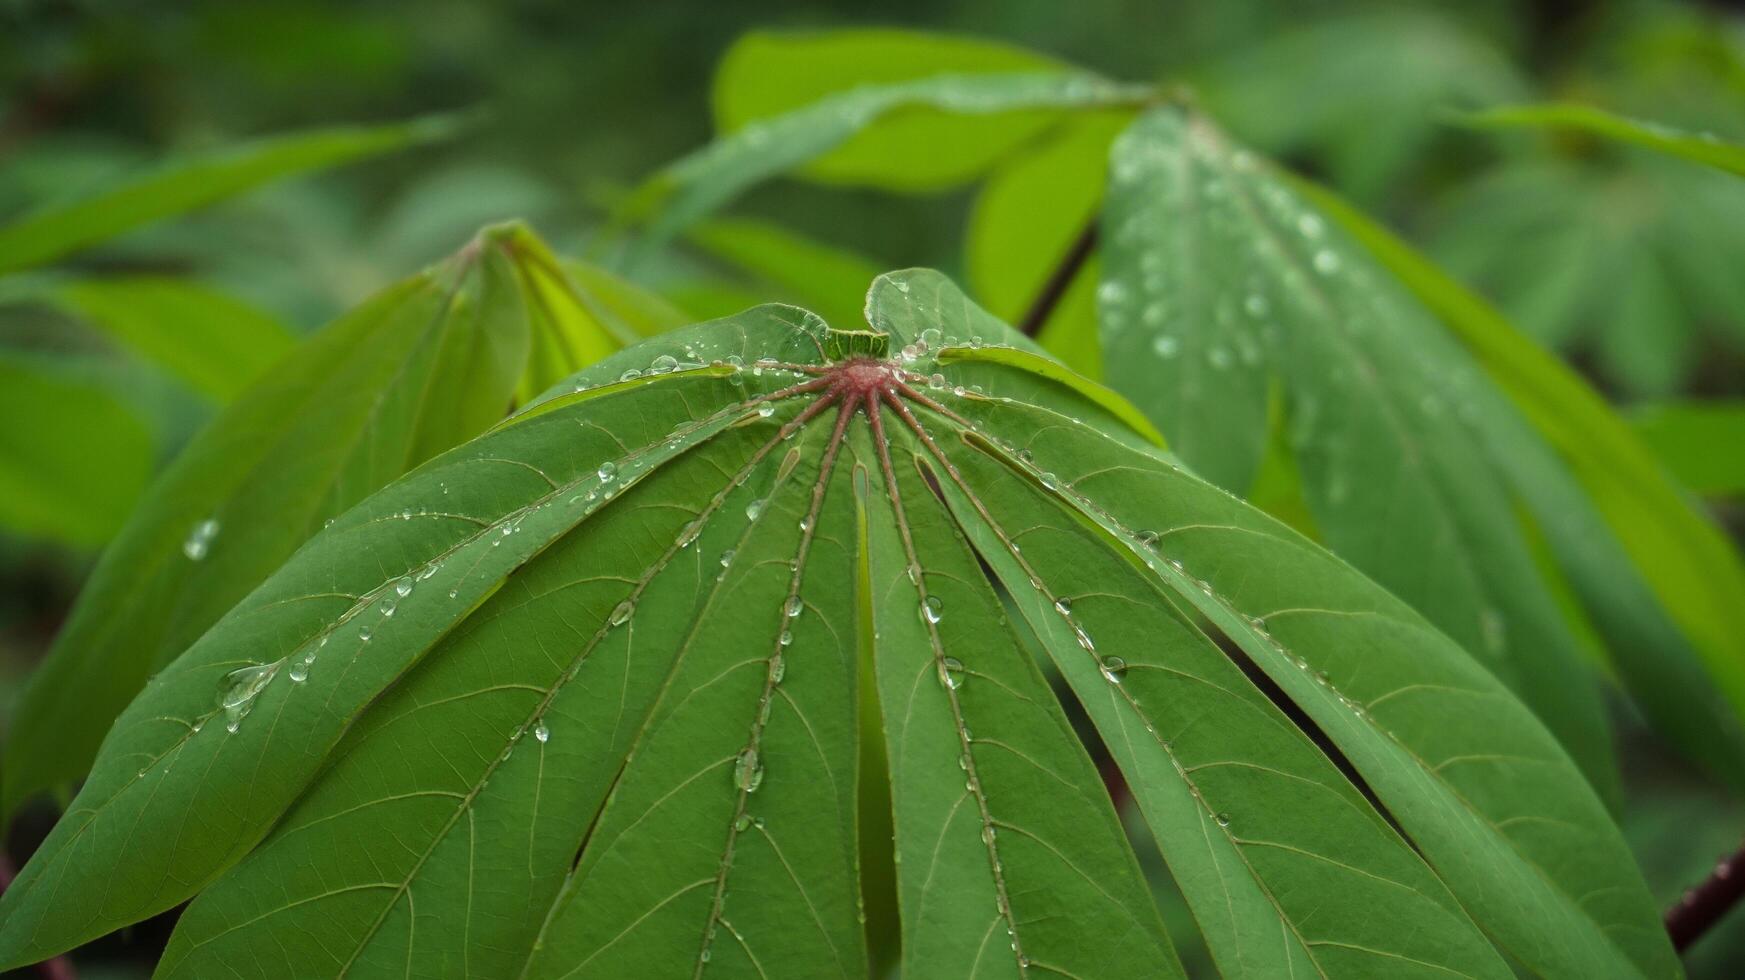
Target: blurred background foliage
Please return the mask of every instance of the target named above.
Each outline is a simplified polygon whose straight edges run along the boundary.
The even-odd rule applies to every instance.
[[[1691,2],[1471,0],[1461,3],[1229,0],[1214,3],[888,1],[874,14],[850,2],[581,4],[277,0],[152,4],[131,0],[0,0],[0,222],[90,195],[160,163],[284,132],[463,112],[457,131],[316,174],[291,178],[0,280],[0,628],[0,714],[53,635],[91,562],[157,470],[253,374],[306,333],[382,286],[451,253],[487,223],[523,217],[559,252],[613,265],[622,257],[611,215],[642,179],[726,127],[818,97],[808,78],[832,66],[797,64],[781,75],[717,64],[746,32],[886,26],[984,37],[988,67],[1033,67],[1040,53],[1120,79],[1178,85],[1236,136],[1355,200],[1499,304],[1518,326],[1563,354],[1631,415],[1669,466],[1739,539],[1745,463],[1745,188],[1730,176],[1566,131],[1496,130],[1467,125],[1462,112],[1521,101],[1577,101],[1724,137],[1745,140],[1745,17]],[[1011,254],[966,254],[964,229],[976,221],[978,189],[952,170],[949,148],[918,145],[902,196],[855,177],[852,158],[758,189],[630,272],[699,318],[767,299],[807,300],[833,320],[855,315],[860,285],[876,270],[928,264],[974,284],[994,309],[1015,316],[1045,274]],[[1739,838],[1745,812],[1674,762],[1626,718],[1627,826],[1657,893],[1669,902]],[[1037,222],[1089,212],[1102,176],[1072,159],[1027,161],[1021,144],[986,194],[1051,195]],[[1745,928],[1735,919],[1695,951],[1693,972],[1719,977],[1745,958]],[[181,363],[154,341],[165,322],[210,338],[211,362]],[[9,480],[9,466],[53,467],[54,493],[33,497]],[[1106,144],[1112,125],[1088,115],[1085,145]]]

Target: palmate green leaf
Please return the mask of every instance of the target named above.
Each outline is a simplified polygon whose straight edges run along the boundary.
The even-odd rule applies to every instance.
[[[1631,414],[1630,425],[1681,486],[1701,495],[1732,498],[1745,494],[1745,455],[1732,450],[1745,446],[1745,402],[1735,400],[1662,403],[1645,407]]]
[[[16,219],[0,227],[0,274],[44,263],[158,220],[191,211],[281,177],[324,168],[447,137],[457,129],[453,117],[430,117],[405,123],[365,127],[339,127],[270,138],[179,162],[77,202],[51,207]]]
[[[1466,186],[1448,197],[1435,233],[1435,254],[1450,272],[1481,287],[1528,334],[1561,350],[1590,352],[1602,377],[1637,397],[1669,397],[1697,365],[1704,342],[1745,350],[1745,282],[1729,259],[1745,251],[1745,197],[1735,177],[1646,155],[1616,165],[1564,161],[1513,166]]]
[[[1644,147],[1745,178],[1745,147],[1722,139],[1714,134],[1688,132],[1661,124],[1623,117],[1592,106],[1569,103],[1500,106],[1460,117],[1465,124],[1483,128],[1544,128],[1577,132]]]
[[[152,435],[134,412],[103,385],[55,372],[50,365],[14,355],[0,355],[0,417],[11,421],[0,428],[0,526],[30,536],[42,536],[86,546],[101,544],[122,524],[150,475],[154,451]]]
[[[324,330],[259,380],[201,432],[159,480],[97,567],[45,662],[32,678],[8,734],[0,810],[8,815],[31,794],[81,776],[111,721],[137,693],[149,674],[171,661],[328,520],[411,468],[501,420],[519,390],[538,391],[635,337],[626,327],[607,333],[598,317],[616,317],[610,304],[575,285],[528,230],[512,225],[488,230],[452,260],[391,287]]]
[[[1720,529],[1671,481],[1651,450],[1575,371],[1513,329],[1496,310],[1387,231],[1325,191],[1299,185],[1323,211],[1346,228],[1462,342],[1535,431],[1528,431],[1512,411],[1486,412],[1486,446],[1540,526],[1587,611],[1606,635],[1607,648],[1623,679],[1659,729],[1691,756],[1738,787],[1745,786],[1745,738],[1739,731],[1745,703],[1745,563]]]
[[[946,73],[978,74],[1063,71],[1068,66],[1040,53],[985,39],[889,29],[850,29],[809,32],[751,32],[737,40],[720,59],[711,93],[717,131],[726,134],[799,109],[821,99],[857,89],[905,83]],[[1058,120],[1058,113],[1042,110],[986,118],[958,115],[932,108],[917,108],[880,120],[804,166],[801,173],[813,179],[837,183],[866,184],[911,192],[941,189],[973,178]]]
[[[669,239],[676,233],[707,216],[750,187],[823,156],[880,119],[899,110],[926,109],[963,119],[1141,103],[1152,97],[1151,87],[1116,83],[1079,69],[1046,71],[964,72],[939,73],[886,84],[859,86],[820,99],[788,112],[747,124],[671,165],[641,188],[629,206],[634,211],[656,211],[637,247],[647,250]]]
[[[1099,293],[1107,379],[1159,423],[1174,450],[1201,474],[1236,493],[1248,492],[1269,440],[1273,390],[1284,400],[1287,429],[1313,523],[1334,550],[1387,585],[1477,656],[1538,712],[1604,793],[1615,793],[1617,778],[1597,684],[1534,562],[1515,515],[1509,480],[1487,461],[1483,424],[1508,409],[1462,350],[1397,286],[1364,261],[1359,249],[1245,150],[1232,146],[1205,119],[1159,108],[1137,122],[1111,150],[1111,189],[1105,210],[1103,280]]]
[[[158,277],[128,277],[124,278],[74,280],[59,287],[52,296],[62,306],[176,376],[201,393],[220,402],[229,401],[296,343],[292,333],[268,314],[229,295],[194,282]]]
[[[1598,799],[1541,723],[1459,647],[1338,559],[1194,476],[1118,419],[1120,403],[1047,359],[933,272],[911,271],[878,278],[865,306],[873,330],[832,330],[811,313],[772,305],[656,338],[589,368],[488,433],[429,462],[341,516],[163,672],[121,718],[81,795],[0,902],[0,969],[42,957],[191,897],[158,975],[868,976],[868,950],[856,906],[893,857],[905,977],[1182,976],[1097,773],[1028,651],[1041,643],[1118,758],[1228,974],[1509,977],[1487,934],[1529,968],[1551,976],[1676,977],[1678,969],[1636,869]],[[1231,641],[1350,761],[1378,802],[1372,803],[1222,650]],[[893,851],[865,833],[868,784],[888,786]]]

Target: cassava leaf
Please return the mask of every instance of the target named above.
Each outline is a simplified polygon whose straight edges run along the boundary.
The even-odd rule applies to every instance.
[[[0,417],[11,421],[0,429],[0,526],[30,536],[44,536],[84,546],[100,545],[122,525],[150,475],[154,449],[152,435],[133,411],[104,386],[52,370],[52,365],[13,355],[0,355]]]
[[[1617,777],[1597,684],[1539,571],[1513,511],[1512,486],[1488,460],[1479,416],[1509,411],[1468,357],[1402,289],[1366,261],[1358,247],[1289,189],[1253,154],[1232,145],[1204,119],[1176,109],[1155,109],[1135,123],[1111,150],[1111,187],[1104,215],[1105,255],[1099,297],[1107,379],[1158,422],[1176,453],[1207,478],[1237,493],[1248,492],[1268,443],[1274,387],[1284,401],[1288,431],[1314,524],[1335,551],[1389,586],[1504,679],[1547,723],[1603,793],[1615,794]]]
[[[189,281],[157,277],[77,279],[63,285],[53,294],[58,303],[214,400],[227,401],[235,397],[265,369],[295,345],[295,337],[270,315],[220,291]]]
[[[1723,533],[1684,496],[1640,438],[1575,371],[1513,329],[1494,308],[1381,227],[1325,191],[1301,183],[1300,190],[1349,231],[1465,345],[1516,410],[1492,407],[1480,416],[1488,452],[1538,522],[1566,576],[1603,634],[1619,675],[1656,724],[1678,747],[1739,788],[1745,785],[1745,620],[1745,564]]]
[[[431,117],[404,123],[367,127],[340,127],[269,138],[174,163],[77,202],[51,207],[16,219],[0,227],[0,274],[49,262],[155,221],[191,211],[284,176],[325,168],[446,137],[457,129],[454,117]]]
[[[606,332],[595,315],[610,316],[610,304],[586,298],[527,229],[512,225],[488,230],[452,260],[391,287],[323,331],[255,383],[201,432],[159,480],[97,567],[60,635],[20,701],[7,741],[0,814],[9,814],[29,795],[83,774],[109,724],[151,674],[181,652],[328,520],[422,461],[480,432],[505,414],[519,387],[536,391],[620,346],[621,332]]]
[[[1745,446],[1745,402],[1712,400],[1656,404],[1637,410],[1629,418],[1632,427],[1681,486],[1699,494],[1720,497],[1738,497],[1745,493],[1745,455],[1729,449]]]
[[[909,82],[946,73],[978,74],[1064,71],[1069,66],[1034,51],[984,39],[888,29],[839,29],[813,32],[751,32],[738,39],[720,59],[710,98],[718,131],[727,134],[850,90]],[[1058,113],[1044,109],[985,117],[967,116],[918,106],[869,125],[799,170],[809,178],[836,183],[865,184],[907,191],[937,190],[972,178],[1058,120]]]
[[[1688,132],[1661,124],[1623,117],[1592,106],[1570,103],[1501,106],[1461,116],[1461,120],[1468,125],[1484,128],[1544,128],[1573,131],[1643,147],[1739,176],[1745,177],[1745,147],[1722,139],[1714,134]]]
[[[891,814],[906,977],[1182,976],[1100,779],[1028,650],[1042,643],[1139,791],[1154,833],[1232,975],[1509,977],[1487,934],[1529,968],[1555,976],[1675,977],[1678,967],[1628,853],[1598,799],[1543,725],[1459,647],[1341,561],[1193,475],[1118,418],[1130,410],[1043,356],[936,273],[915,270],[876,279],[866,305],[870,328],[832,330],[811,313],[771,305],[653,339],[586,369],[488,433],[433,460],[344,513],[160,675],[121,718],[84,790],[0,903],[0,968],[37,959],[191,897],[158,975],[868,976],[868,952],[856,905],[880,845],[861,833],[866,738],[882,736]],[[1223,651],[1226,637],[1339,748],[1378,799],[1372,804]]]
[[[773,287],[779,292],[764,298],[793,302],[815,311],[831,322],[851,323],[859,318],[866,284],[877,275],[880,267],[854,252],[800,235],[791,230],[769,222],[742,218],[716,218],[693,226],[685,237],[705,253]]]
[[[1116,83],[1080,70],[1063,70],[1026,72],[942,73],[887,84],[861,86],[823,97],[802,107],[746,125],[674,163],[642,187],[629,206],[632,210],[656,210],[638,247],[650,249],[707,216],[750,187],[822,156],[882,117],[898,110],[927,109],[969,119],[1013,113],[1136,104],[1152,96],[1150,87]]]
[[[1104,191],[1109,144],[1132,120],[1133,112],[1110,110],[1086,114],[1065,127],[1052,142],[1009,160],[992,173],[979,192],[965,234],[965,262],[968,279],[979,301],[997,315],[1017,323],[1036,301],[1043,284],[1095,216]],[[1101,373],[1094,294],[1100,271],[1094,257],[1075,276],[1039,333],[1041,343],[1080,373],[1097,378]]]

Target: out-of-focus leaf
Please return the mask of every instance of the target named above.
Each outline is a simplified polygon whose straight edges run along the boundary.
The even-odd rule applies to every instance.
[[[0,228],[0,273],[48,262],[152,222],[190,211],[281,177],[337,165],[409,146],[446,138],[457,128],[452,117],[434,117],[385,126],[335,128],[266,139],[174,163],[85,199],[25,215]]]
[[[1678,966],[1615,826],[1550,734],[1458,646],[1344,563],[1194,476],[1114,420],[1110,406],[933,272],[881,276],[867,299],[871,331],[835,332],[805,311],[771,306],[648,341],[583,372],[509,422],[431,462],[342,516],[174,663],[131,705],[74,806],[0,901],[0,968],[27,962],[195,895],[158,970],[162,977],[473,973],[496,977],[867,976],[856,830],[861,736],[883,737],[891,803],[905,973],[959,977],[1180,977],[1178,965],[1100,780],[1027,649],[1044,646],[1145,798],[1148,819],[1228,974],[1508,978],[1487,932],[1530,968],[1554,975],[1673,978]],[[1239,668],[1208,629],[1226,637],[1349,758],[1379,802],[1373,805]],[[911,368],[941,374],[935,397],[899,383]]]
[[[1104,191],[1109,144],[1132,118],[1131,112],[1093,112],[1072,123],[1050,142],[1013,158],[993,172],[980,191],[966,231],[965,260],[969,280],[980,301],[999,316],[1016,323],[1034,303],[1047,280],[1096,213]],[[1096,335],[1094,291],[1100,269],[1094,258],[1076,275],[1042,329],[1040,343],[1075,370],[1089,377],[1100,377],[1099,341]]]
[[[1458,338],[1536,432],[1515,423],[1515,412],[1486,412],[1484,447],[1489,458],[1510,480],[1517,495],[1532,512],[1569,581],[1604,638],[1617,671],[1659,730],[1681,749],[1739,788],[1745,785],[1745,736],[1739,720],[1745,713],[1745,566],[1728,540],[1669,479],[1652,452],[1594,390],[1561,361],[1511,328],[1497,311],[1385,229],[1326,191],[1301,183],[1298,189],[1344,228]]]
[[[1205,118],[1161,107],[1141,117],[1114,145],[1103,225],[1103,280],[1098,290],[1106,380],[1134,400],[1160,426],[1174,451],[1205,477],[1238,494],[1248,493],[1270,437],[1270,393],[1279,385],[1291,444],[1314,525],[1334,551],[1389,587],[1479,658],[1535,710],[1603,792],[1616,793],[1617,775],[1598,686],[1540,575],[1516,521],[1508,479],[1485,459],[1484,440],[1468,417],[1508,409],[1498,393],[1489,406],[1476,365],[1410,297],[1369,263],[1354,242],[1291,192],[1263,160],[1231,143]]]
[[[1712,133],[1692,133],[1661,124],[1618,116],[1593,106],[1569,103],[1500,106],[1460,117],[1466,124],[1483,128],[1546,128],[1584,133],[1639,146],[1740,176],[1745,176],[1745,146],[1727,141]]]
[[[711,255],[777,288],[778,294],[763,298],[795,302],[821,314],[830,324],[851,325],[861,322],[865,288],[881,268],[856,253],[815,240],[776,225],[755,219],[719,218],[693,226],[687,234],[689,240]]]
[[[155,277],[74,280],[63,285],[53,294],[59,303],[206,395],[221,402],[230,400],[296,343],[293,334],[265,312],[224,293],[190,281]]]
[[[1745,402],[1735,401],[1661,403],[1639,409],[1629,417],[1633,429],[1681,486],[1700,494],[1729,497],[1745,494]]]
[[[1636,397],[1669,398],[1686,379],[1708,343],[1745,351],[1745,281],[1728,257],[1745,254],[1745,192],[1734,177],[1649,155],[1620,163],[1560,161],[1512,164],[1449,195],[1440,207],[1433,240],[1435,256],[1454,274],[1477,285],[1503,307],[1510,319],[1538,340],[1570,352],[1593,352],[1601,376]]]
[[[501,419],[531,375],[541,387],[617,347],[593,316],[610,308],[580,295],[537,239],[519,225],[488,229],[455,258],[386,290],[328,327],[261,377],[195,438],[158,482],[98,565],[52,649],[22,697],[7,743],[0,812],[8,815],[26,796],[81,776],[113,719],[155,671],[167,664],[334,516],[408,470]]]
[[[0,467],[0,523],[12,532],[49,538],[80,546],[100,545],[123,523],[150,475],[154,448],[151,435],[138,416],[101,385],[58,375],[35,361],[5,354],[0,361]]]
[[[728,49],[717,69],[712,95],[717,131],[726,134],[846,91],[908,82],[945,73],[968,74],[1063,71],[1069,66],[1039,53],[989,40],[886,29],[856,29],[815,32],[751,32]],[[914,191],[939,189],[971,179],[1059,119],[1059,113],[1043,109],[1011,112],[997,117],[966,116],[924,106],[881,119],[804,166],[800,172],[813,179]]]
[[[1244,44],[1187,72],[1209,111],[1252,144],[1276,155],[1311,156],[1324,166],[1336,184],[1361,200],[1377,200],[1404,171],[1431,156],[1425,152],[1440,129],[1440,113],[1450,107],[1475,108],[1522,97],[1527,87],[1505,54],[1454,16],[1423,5],[1394,4],[1356,13],[1300,18],[1277,34]]]
[[[969,119],[1040,110],[1083,109],[1140,103],[1153,94],[1148,86],[1119,84],[1081,70],[938,74],[911,80],[844,90],[788,112],[750,123],[670,165],[637,192],[627,207],[636,212],[658,209],[638,246],[645,251],[705,217],[753,185],[817,159],[883,117],[898,110],[931,109],[954,118]]]

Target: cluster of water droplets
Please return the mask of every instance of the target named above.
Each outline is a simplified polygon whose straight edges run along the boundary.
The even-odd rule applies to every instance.
[[[209,553],[213,542],[222,527],[217,518],[207,518],[198,522],[191,528],[182,545],[183,554],[191,561],[202,561]]]

